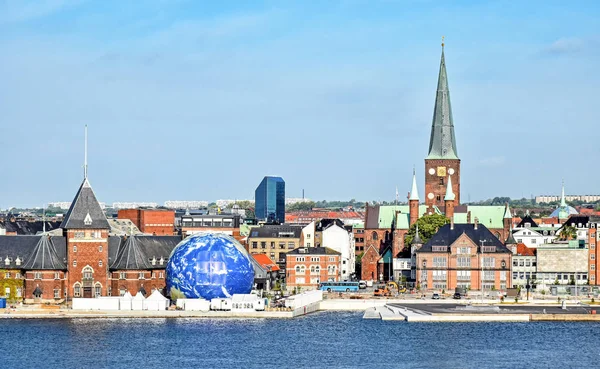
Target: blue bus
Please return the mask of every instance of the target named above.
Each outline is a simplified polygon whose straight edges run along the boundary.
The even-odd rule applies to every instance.
[[[355,292],[359,290],[359,282],[322,282],[319,286],[319,290],[330,292]]]

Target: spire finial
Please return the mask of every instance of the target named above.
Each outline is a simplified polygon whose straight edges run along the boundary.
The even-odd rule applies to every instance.
[[[442,50],[444,48],[445,44],[444,42],[445,36],[442,36],[442,44],[441,42]]]
[[[84,152],[84,179],[87,179],[87,123],[85,126],[85,135]]]

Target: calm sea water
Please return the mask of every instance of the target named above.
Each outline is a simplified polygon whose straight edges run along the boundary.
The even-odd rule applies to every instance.
[[[227,319],[213,320],[191,319],[112,319],[0,320],[0,368],[297,368],[522,368],[589,368],[600,367],[600,351],[598,344],[600,325],[593,323],[411,323],[362,319],[362,313],[325,312],[289,320],[259,319]]]

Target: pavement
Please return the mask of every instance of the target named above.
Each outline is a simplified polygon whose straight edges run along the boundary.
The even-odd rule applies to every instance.
[[[590,314],[591,310],[600,310],[600,307],[586,305],[582,304],[578,305],[574,303],[571,304],[567,303],[567,307],[563,311],[562,307],[556,304],[552,305],[533,304],[511,305],[498,304],[490,305],[482,305],[474,304],[468,305],[448,302],[440,303],[433,302],[427,303],[401,303],[395,302],[387,305],[398,308],[404,308],[429,314],[482,314],[486,315],[493,314]]]

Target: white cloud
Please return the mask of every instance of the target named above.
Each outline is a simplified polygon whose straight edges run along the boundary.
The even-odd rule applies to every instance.
[[[549,46],[544,49],[545,53],[549,54],[558,55],[576,53],[582,51],[585,47],[586,43],[583,39],[577,38],[564,38],[564,37],[555,41]]]

